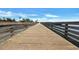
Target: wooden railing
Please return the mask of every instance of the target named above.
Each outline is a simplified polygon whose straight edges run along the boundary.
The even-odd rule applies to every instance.
[[[20,24],[14,23],[13,24],[11,23],[7,24],[3,24],[5,25],[1,24],[0,25],[0,43],[7,40],[9,38],[13,35],[14,35],[26,29],[31,26],[35,25],[37,23],[18,23]],[[13,32],[13,33],[12,34],[12,32]]]
[[[42,22],[43,26],[44,25],[55,32],[69,41],[78,47],[79,47],[79,22]]]

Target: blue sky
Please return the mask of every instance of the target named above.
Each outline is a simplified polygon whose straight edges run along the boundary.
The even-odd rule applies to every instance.
[[[35,21],[36,20],[44,22],[48,21],[46,22],[53,22],[66,21],[79,21],[79,8],[0,8],[0,17],[4,17],[17,18],[15,19],[20,20],[18,18],[20,17],[25,18],[29,18]]]

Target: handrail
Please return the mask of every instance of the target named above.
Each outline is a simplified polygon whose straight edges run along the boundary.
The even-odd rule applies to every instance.
[[[78,47],[79,47],[79,22],[41,22],[41,24],[42,24],[50,29],[55,32],[69,41]]]
[[[34,23],[30,24],[14,24],[4,25],[0,25],[0,43],[7,40],[7,38],[9,38],[15,34],[20,32],[26,29],[31,26],[35,25],[37,23]]]

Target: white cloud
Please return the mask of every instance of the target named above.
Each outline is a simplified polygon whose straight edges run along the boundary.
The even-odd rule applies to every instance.
[[[53,18],[58,17],[60,16],[49,14],[44,15],[47,17],[55,17]]]
[[[20,17],[24,18],[28,16],[26,14],[18,13],[14,13],[14,15]]]
[[[8,17],[12,16],[12,12],[8,11],[9,12],[1,11],[0,12],[0,16],[4,17]]]
[[[29,16],[39,16],[36,14],[28,14],[20,13],[16,13],[9,11],[1,11],[0,9],[0,16],[3,17],[20,17],[25,18]]]
[[[39,16],[36,14],[26,14],[29,16]]]

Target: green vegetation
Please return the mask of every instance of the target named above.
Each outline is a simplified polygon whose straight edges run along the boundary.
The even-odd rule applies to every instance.
[[[20,22],[33,22],[33,20],[31,20],[28,18],[22,18],[24,19],[20,20]]]
[[[14,19],[8,18],[2,17],[4,18],[0,18],[0,22],[16,22],[16,20]]]
[[[13,18],[9,18],[3,17],[4,18],[0,18],[0,22],[16,22],[16,19],[15,18],[11,19]],[[19,19],[22,19],[17,22],[34,22],[34,21],[28,18],[23,18],[19,17]],[[36,22],[37,22],[37,21],[36,20]]]

